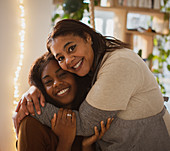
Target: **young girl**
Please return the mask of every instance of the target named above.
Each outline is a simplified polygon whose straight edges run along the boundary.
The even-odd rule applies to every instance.
[[[88,86],[89,81],[88,77],[83,78],[83,79],[66,71],[62,70],[59,66],[57,62],[51,53],[45,53],[42,57],[38,58],[33,65],[30,71],[29,80],[29,85],[36,85],[43,93],[48,103],[45,105],[49,108],[52,104],[58,107],[63,107],[59,111],[57,115],[55,113],[53,118],[49,124],[51,127],[53,132],[51,132],[49,128],[41,124],[37,121],[31,117],[26,117],[21,124],[20,129],[18,143],[18,150],[55,150],[59,151],[80,150],[87,151],[94,150],[94,146],[92,146],[95,141],[103,136],[105,132],[111,124],[112,119],[108,119],[106,129],[103,122],[101,122],[101,131],[100,136],[96,126],[94,129],[95,131],[95,135],[91,137],[82,139],[82,137],[78,136],[75,139],[76,133],[76,117],[74,113],[69,109],[78,109],[79,105],[84,98],[86,94],[86,89]],[[46,119],[48,116],[51,120],[52,117],[49,117],[50,110],[44,110],[41,115],[36,114],[35,117],[43,123],[46,123]],[[24,112],[21,109],[17,114],[23,117],[25,116]],[[28,104],[33,102],[29,101]],[[55,132],[56,136],[52,133]]]

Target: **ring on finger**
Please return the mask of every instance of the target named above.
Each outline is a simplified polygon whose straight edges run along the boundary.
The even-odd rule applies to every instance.
[[[28,99],[27,102],[33,102],[32,99]]]
[[[72,114],[68,113],[65,115],[68,117],[72,117]]]

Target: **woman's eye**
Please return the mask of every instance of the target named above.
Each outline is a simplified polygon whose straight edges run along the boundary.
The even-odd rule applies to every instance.
[[[58,61],[62,61],[64,59],[63,55],[62,57],[58,57],[57,59]]]
[[[76,46],[77,45],[72,45],[74,46],[70,46],[68,49],[69,54],[70,52],[74,51],[74,50]]]

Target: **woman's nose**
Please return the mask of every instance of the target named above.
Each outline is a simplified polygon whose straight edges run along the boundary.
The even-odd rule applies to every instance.
[[[66,58],[66,64],[67,66],[72,64],[73,61],[75,57],[74,56],[70,57],[70,56]]]

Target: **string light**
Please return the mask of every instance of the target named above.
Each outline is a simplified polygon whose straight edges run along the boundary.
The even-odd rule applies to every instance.
[[[15,72],[14,83],[14,104],[18,104],[17,103],[19,100],[19,84],[20,86],[19,81],[19,77],[21,69],[23,64],[24,52],[24,48],[25,32],[25,13],[24,4],[24,0],[20,0],[18,1],[20,12],[20,28],[19,35],[20,39],[18,40],[20,40],[19,44],[20,42],[19,53],[19,61]]]

